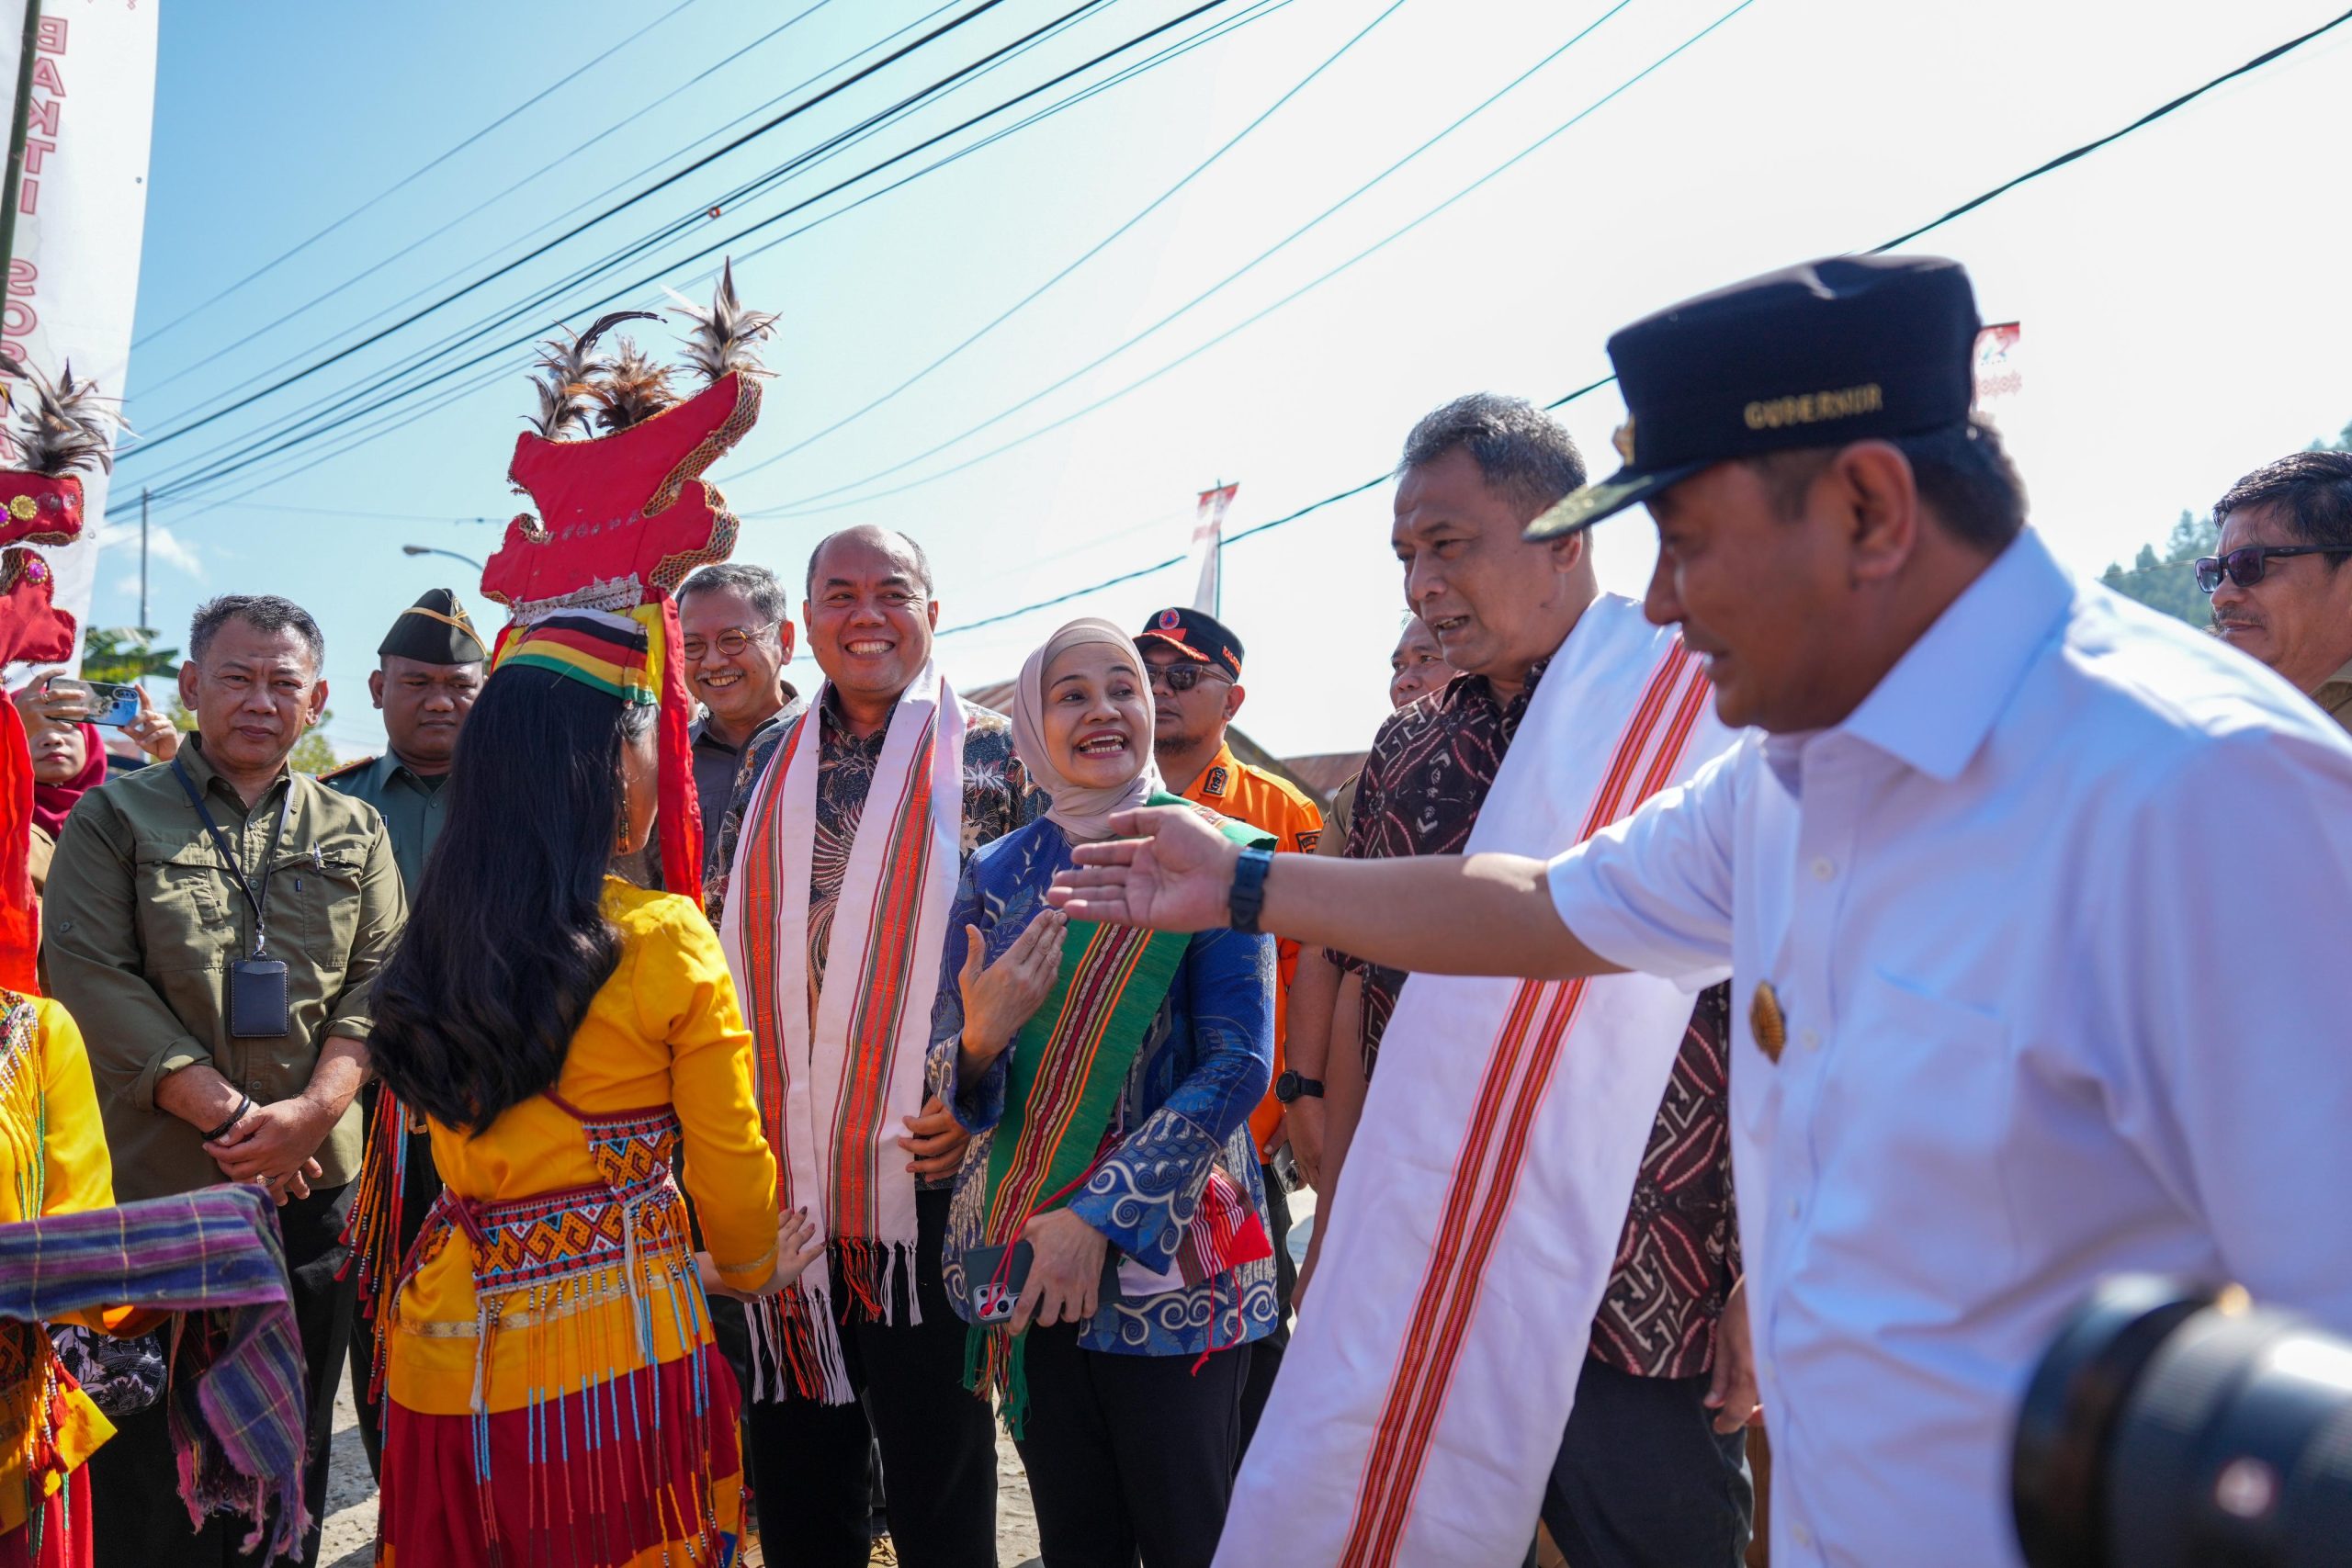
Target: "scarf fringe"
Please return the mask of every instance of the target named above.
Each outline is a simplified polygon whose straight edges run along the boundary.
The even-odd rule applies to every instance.
[[[800,1397],[835,1405],[852,1404],[855,1393],[849,1381],[828,1288],[802,1280],[778,1293],[749,1303],[747,1311],[753,1373],[751,1398],[763,1403],[780,1403],[789,1397],[785,1373]]]
[[[367,1129],[363,1162],[351,1211],[341,1239],[351,1254],[337,1275],[338,1280],[356,1273],[358,1310],[362,1318],[378,1324],[370,1359],[369,1398],[380,1399],[386,1374],[388,1337],[383,1329],[390,1324],[393,1302],[404,1274],[399,1251],[403,1226],[409,1156],[408,1117],[405,1108],[390,1088],[379,1088],[375,1109]]]

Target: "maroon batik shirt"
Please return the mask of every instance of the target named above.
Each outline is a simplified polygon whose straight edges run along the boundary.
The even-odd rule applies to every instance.
[[[1716,1324],[1740,1269],[1731,1179],[1727,1111],[1728,987],[1703,991],[1689,1023],[1645,1151],[1603,1304],[1592,1325],[1591,1353],[1611,1366],[1642,1376],[1689,1377],[1711,1370]],[[1535,664],[1522,691],[1507,704],[1498,703],[1485,677],[1464,674],[1385,721],[1364,766],[1344,853],[1354,858],[1461,853],[1548,660]],[[1334,953],[1335,962],[1363,977],[1362,1050],[1368,1077],[1406,975]],[[1614,735],[1593,737],[1595,745],[1614,745]]]

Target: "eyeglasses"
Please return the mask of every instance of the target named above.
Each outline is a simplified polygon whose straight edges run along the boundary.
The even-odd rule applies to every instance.
[[[2201,557],[2193,563],[2198,586],[2209,595],[2216,592],[2224,577],[2241,588],[2250,587],[2264,580],[2267,558],[2310,555],[2352,555],[2352,546],[2267,546],[2241,547],[2219,557]]]
[[[776,629],[782,623],[770,623],[748,629],[730,627],[720,632],[715,639],[707,640],[698,637],[687,637],[682,640],[681,650],[684,657],[690,661],[698,661],[705,658],[713,645],[723,657],[739,657],[752,646],[754,640]]]
[[[1147,664],[1148,683],[1155,685],[1165,683],[1172,693],[1188,694],[1204,679],[1213,679],[1231,683],[1230,678],[1201,665],[1167,665]]]

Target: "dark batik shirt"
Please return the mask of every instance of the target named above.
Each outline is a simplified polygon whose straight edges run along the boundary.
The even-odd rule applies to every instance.
[[[1640,1376],[1689,1377],[1711,1369],[1715,1326],[1739,1268],[1731,1181],[1727,1111],[1728,987],[1702,992],[1689,1025],[1648,1143],[1604,1302],[1592,1325],[1591,1352],[1611,1365]],[[1535,665],[1523,690],[1507,704],[1498,702],[1484,676],[1463,674],[1385,721],[1361,776],[1344,853],[1354,858],[1461,853],[1546,666]],[[1335,962],[1363,977],[1363,1048],[1368,1076],[1407,975],[1334,953]]]

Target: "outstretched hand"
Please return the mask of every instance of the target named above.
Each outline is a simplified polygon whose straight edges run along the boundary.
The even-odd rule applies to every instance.
[[[1047,900],[1073,919],[1191,933],[1226,926],[1238,848],[1190,807],[1158,807],[1114,814],[1110,819],[1113,830],[1131,837],[1076,846],[1077,867],[1057,874]]]

